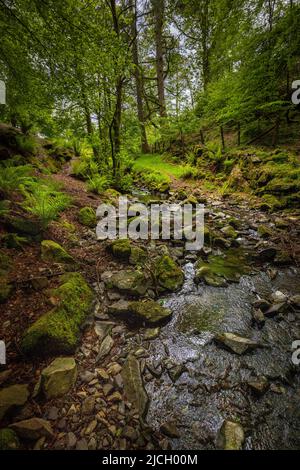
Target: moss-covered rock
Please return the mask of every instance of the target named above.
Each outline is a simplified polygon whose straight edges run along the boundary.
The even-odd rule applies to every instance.
[[[97,223],[96,214],[95,210],[91,207],[84,207],[79,211],[78,215],[78,219],[81,224],[90,228],[92,228],[96,227]]]
[[[42,371],[41,376],[40,386],[46,398],[49,399],[65,395],[72,387],[75,383],[77,375],[77,367],[74,358],[70,357],[61,357],[55,359],[51,364]]]
[[[132,246],[129,260],[130,264],[137,265],[141,265],[146,262],[147,256],[147,252],[143,249],[139,247],[133,247]]]
[[[60,263],[75,264],[75,262],[73,258],[62,246],[55,242],[51,240],[43,240],[41,243],[41,256],[43,261]]]
[[[239,450],[241,449],[245,439],[244,431],[241,425],[237,423],[226,420],[223,423],[218,435],[217,442],[217,447],[224,450]]]
[[[164,290],[175,291],[180,288],[183,284],[184,280],[184,274],[182,270],[171,257],[167,255],[164,255],[158,259],[155,264],[154,270],[154,274],[157,281],[159,287]]]
[[[62,284],[51,292],[52,296],[58,300],[58,305],[52,310],[42,316],[26,331],[21,343],[21,348],[24,354],[29,355],[41,355],[70,353],[74,352],[79,340],[80,334],[80,327],[90,311],[93,298],[92,292],[82,276],[78,273],[72,273],[62,276]]]
[[[116,258],[124,260],[128,260],[131,254],[131,244],[129,239],[119,239],[113,241],[108,245],[108,249]]]
[[[263,238],[269,238],[274,235],[273,230],[269,227],[263,224],[259,226],[257,232],[258,230],[258,234]]]
[[[35,238],[41,235],[41,226],[38,222],[38,221],[31,220],[27,218],[19,217],[9,215],[5,217],[5,223],[12,229],[16,232],[20,234],[23,234]]]
[[[247,264],[247,260],[242,250],[238,249],[230,249],[221,255],[209,255],[207,262],[206,262],[201,259],[197,261],[196,266],[195,282],[198,283],[203,280],[209,285],[216,287],[221,287],[227,284],[225,281],[232,282],[238,282],[242,275],[249,273],[249,268]]]
[[[142,322],[149,325],[155,325],[170,318],[172,312],[158,303],[152,300],[142,301],[125,301],[121,300],[112,304],[109,308],[109,313],[114,315],[126,321],[135,320]]]
[[[0,429],[0,451],[9,450],[16,450],[20,447],[20,443],[18,438],[16,434],[13,430],[8,428],[3,428],[5,429]]]
[[[233,226],[229,225],[222,227],[221,232],[223,233],[226,238],[235,239],[236,239],[238,235]]]

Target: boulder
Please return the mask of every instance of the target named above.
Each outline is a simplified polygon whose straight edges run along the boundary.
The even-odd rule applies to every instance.
[[[34,417],[29,419],[17,422],[10,425],[10,428],[16,432],[19,437],[30,440],[36,440],[42,437],[49,438],[53,437],[53,433],[51,425],[49,421],[39,418]]]
[[[20,443],[18,437],[15,432],[12,429],[6,428],[2,429],[0,429],[0,451],[7,450],[16,450],[20,447]]]
[[[143,274],[139,271],[122,270],[117,273],[111,275],[107,277],[102,277],[107,287],[116,289],[124,293],[137,297],[142,296],[146,293],[149,283]]]
[[[133,354],[129,354],[125,362],[122,372],[122,378],[123,378],[125,394],[129,402],[131,402],[134,407],[139,413],[141,417],[145,418],[147,412],[148,404],[149,400],[146,392],[144,388],[139,362]]]
[[[109,306],[108,310],[110,314],[114,315],[124,320],[140,321],[149,325],[154,325],[164,321],[170,318],[172,314],[172,312],[158,303],[152,300],[140,301],[127,301],[121,300],[116,302]]]
[[[244,431],[241,425],[237,423],[227,420],[225,420],[222,425],[217,438],[217,447],[224,450],[241,450],[245,439]]]
[[[17,384],[5,388],[0,391],[0,421],[4,416],[5,414],[11,410],[16,407],[23,406],[26,402],[29,396],[28,385],[24,384]]]
[[[43,315],[27,329],[22,339],[21,348],[24,354],[29,355],[70,354],[74,352],[80,337],[80,327],[90,312],[93,299],[93,293],[82,276],[78,273],[71,273],[61,276],[62,284],[51,292],[53,297],[57,300],[57,305],[47,313]]]
[[[158,259],[155,264],[154,269],[154,274],[157,281],[158,285],[162,290],[175,291],[179,289],[183,285],[184,279],[184,274],[182,270],[176,263],[169,255],[165,254]]]
[[[97,224],[96,214],[95,210],[91,207],[84,207],[82,208],[81,208],[78,214],[78,219],[81,224],[90,228],[95,228]]]
[[[62,246],[55,242],[51,240],[43,240],[41,243],[41,256],[43,261],[48,262],[65,263],[70,264],[74,264],[75,262],[72,256],[68,254]]]
[[[57,358],[47,367],[42,371],[41,376],[41,388],[43,392],[47,399],[51,399],[55,397],[63,396],[72,388],[76,381],[77,375],[77,366],[74,358],[70,357],[60,357],[62,358]]]
[[[242,337],[233,333],[225,332],[224,333],[220,333],[215,336],[215,341],[236,354],[241,355],[247,352],[255,349],[262,346],[261,344],[248,338]]]

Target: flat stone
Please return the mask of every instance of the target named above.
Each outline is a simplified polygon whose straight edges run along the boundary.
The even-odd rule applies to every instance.
[[[153,325],[168,319],[171,317],[172,312],[168,309],[160,305],[159,303],[152,300],[140,301],[126,301],[122,300],[112,304],[109,308],[109,313],[118,317],[124,320],[130,321],[135,321],[135,320],[144,322],[150,325]]]
[[[255,349],[262,346],[259,343],[248,338],[242,337],[233,333],[224,332],[216,335],[214,340],[219,344],[224,346],[231,351],[237,354],[241,355],[247,352]]]
[[[139,362],[135,356],[131,354],[129,354],[125,362],[122,372],[122,376],[124,383],[124,388],[126,396],[129,402],[133,404],[134,408],[139,412],[140,416],[145,417],[147,411],[148,403],[148,397],[146,392],[144,388]]]
[[[264,394],[267,390],[269,386],[268,380],[264,377],[258,377],[258,378],[251,380],[250,379],[247,383],[248,385],[252,390],[255,394],[260,396]]]
[[[114,344],[114,341],[110,335],[107,335],[103,340],[100,346],[98,354],[96,358],[96,363],[100,362],[100,361],[108,355]]]
[[[4,416],[5,414],[15,407],[22,406],[25,404],[29,396],[28,385],[24,384],[19,385],[13,385],[3,389],[0,392],[0,421]]]
[[[14,423],[10,426],[18,435],[20,437],[26,439],[32,440],[36,440],[42,437],[50,438],[53,437],[53,433],[51,425],[49,421],[39,418],[33,418],[21,421]]]

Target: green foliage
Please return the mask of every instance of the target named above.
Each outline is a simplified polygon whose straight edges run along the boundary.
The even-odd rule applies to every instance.
[[[33,136],[25,135],[19,135],[21,136],[16,136],[16,143],[18,150],[22,153],[35,155],[37,153],[38,149],[37,143],[35,138]]]
[[[31,176],[33,168],[29,165],[24,165],[20,166],[8,166],[6,167],[0,166],[0,192],[5,195],[9,195],[12,192],[19,189],[21,186],[25,186],[32,183],[33,179]]]
[[[88,190],[97,194],[100,194],[106,190],[110,185],[110,181],[106,175],[105,175],[96,174],[91,177],[88,177],[88,181],[87,186]]]
[[[60,213],[71,205],[71,198],[66,194],[57,189],[57,185],[49,180],[42,180],[40,179],[33,183],[27,188],[22,188],[22,193],[25,199],[21,204],[24,209],[38,219],[41,229],[44,230],[48,227],[49,223],[57,218]]]

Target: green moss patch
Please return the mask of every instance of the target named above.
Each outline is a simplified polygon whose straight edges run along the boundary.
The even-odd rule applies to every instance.
[[[71,273],[62,276],[62,284],[51,292],[52,297],[57,298],[59,302],[55,308],[38,319],[26,332],[21,343],[21,348],[24,354],[30,355],[35,354],[40,355],[68,353],[73,353],[79,341],[80,333],[80,327],[90,311],[93,298],[92,292],[82,276],[78,273]]]
[[[95,210],[91,207],[84,207],[79,211],[78,218],[78,219],[81,224],[90,228],[92,228],[96,227],[97,222]]]
[[[71,255],[69,255],[63,247],[57,243],[51,240],[43,240],[41,243],[41,256],[43,261],[50,262],[65,263],[74,264],[75,262]]]
[[[158,259],[155,265],[154,270],[155,277],[157,281],[159,287],[160,287],[164,290],[175,291],[181,287],[184,281],[184,275],[181,269],[170,256],[164,255]]]

